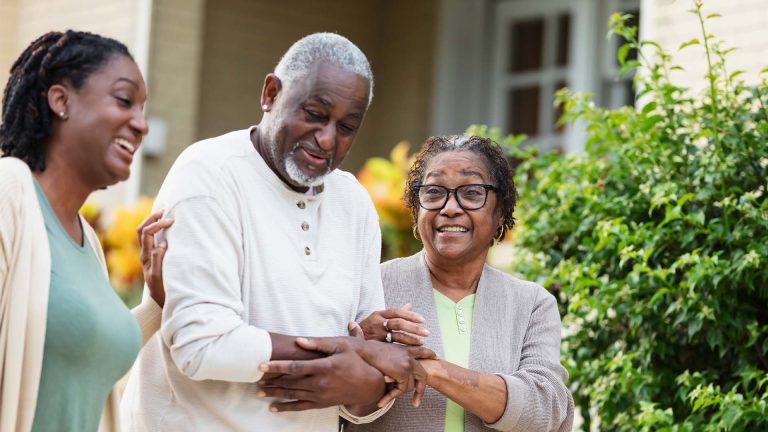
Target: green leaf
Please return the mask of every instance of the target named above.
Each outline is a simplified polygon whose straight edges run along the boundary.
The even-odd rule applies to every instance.
[[[693,38],[683,43],[678,47],[678,51],[680,51],[690,46],[702,44],[701,43],[698,38]]]
[[[626,43],[619,48],[617,55],[618,60],[621,65],[625,64],[625,60],[628,53],[631,48],[632,48],[630,44]]]
[[[618,72],[617,71],[617,76],[620,78],[627,74],[628,73],[640,67],[640,65],[639,61],[635,60],[630,60],[622,65]]]

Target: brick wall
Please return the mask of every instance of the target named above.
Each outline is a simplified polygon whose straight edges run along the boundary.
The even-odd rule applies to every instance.
[[[759,82],[759,72],[768,66],[768,46],[765,42],[768,38],[768,3],[764,0],[706,0],[703,9],[705,14],[720,13],[723,18],[715,18],[707,22],[707,31],[724,41],[724,46],[738,48],[728,56],[727,65],[729,73],[738,70],[746,71],[741,77],[749,84],[753,85]],[[649,36],[673,52],[677,52],[679,45],[693,38],[703,39],[697,18],[687,11],[693,8],[692,1],[672,0],[646,0],[650,13],[648,17]],[[676,54],[674,58],[686,71],[673,72],[673,78],[676,83],[689,85],[694,88],[701,89],[706,88],[707,82],[704,76],[706,69],[706,57],[702,46],[691,46]]]

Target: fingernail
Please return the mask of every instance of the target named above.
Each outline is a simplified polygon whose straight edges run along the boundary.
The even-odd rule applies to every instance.
[[[425,318],[422,316],[417,314],[417,320],[421,322],[425,322]]]
[[[167,243],[168,242],[164,241],[162,243],[161,241],[160,247],[163,248],[167,248]]]
[[[348,330],[353,330],[357,327],[357,323],[354,321],[350,321],[348,324]]]
[[[259,365],[259,370],[263,372],[268,372],[269,370],[269,366],[265,363],[263,363]]]
[[[430,334],[429,330],[425,329],[423,329],[423,332],[425,336],[429,336]]]
[[[296,340],[296,342],[307,343],[308,341],[308,339],[303,337],[298,337]]]
[[[259,397],[265,397],[266,395],[267,394],[263,391],[260,390],[256,392],[256,396]]]
[[[269,408],[269,412],[270,411],[274,413],[278,412],[277,408],[273,406],[270,406]]]
[[[257,382],[257,385],[263,386],[265,383],[265,381],[263,380],[261,380]]]

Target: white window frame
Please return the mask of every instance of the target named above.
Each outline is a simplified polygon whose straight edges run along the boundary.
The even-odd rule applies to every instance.
[[[570,13],[570,34],[569,59],[565,80],[571,89],[598,95],[605,75],[614,72],[605,70],[603,49],[608,50],[606,40],[608,12],[619,9],[615,0],[440,0],[433,94],[432,134],[460,133],[468,124],[481,123],[494,127],[503,127],[506,120],[506,83],[501,79],[508,64],[509,49],[506,45],[508,41],[509,21],[525,19],[554,11]],[[583,125],[576,125],[567,129],[561,137],[550,138],[550,143],[533,143],[548,146],[558,146],[567,152],[583,150],[584,141]],[[619,0],[641,10],[641,32],[648,36],[646,22],[649,0]],[[553,110],[550,104],[540,104],[540,123],[550,119],[551,124]],[[532,78],[518,77],[523,80]]]

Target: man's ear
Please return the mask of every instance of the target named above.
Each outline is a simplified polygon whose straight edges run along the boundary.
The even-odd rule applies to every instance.
[[[278,94],[282,88],[282,83],[280,79],[274,74],[270,72],[265,78],[260,100],[260,104],[265,110],[269,110],[274,104]]]
[[[47,94],[48,104],[50,108],[54,113],[56,117],[63,119],[67,118],[69,114],[68,109],[70,94],[71,90],[66,86],[59,84],[55,84],[48,88]]]

